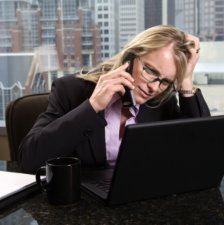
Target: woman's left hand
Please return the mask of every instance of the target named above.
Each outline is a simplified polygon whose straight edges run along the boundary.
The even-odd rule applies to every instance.
[[[194,44],[194,47],[188,49],[190,50],[191,55],[188,61],[187,66],[186,72],[183,78],[183,80],[182,78],[179,84],[178,82],[178,87],[184,90],[192,90],[193,86],[193,72],[197,63],[199,59],[200,47],[200,41],[198,37],[188,34],[186,34],[186,40],[192,42],[193,40]]]

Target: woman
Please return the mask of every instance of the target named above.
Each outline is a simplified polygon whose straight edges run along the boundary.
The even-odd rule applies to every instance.
[[[49,104],[47,110],[39,118],[20,146],[20,165],[24,172],[35,173],[36,169],[44,164],[47,159],[60,156],[75,156],[80,158],[83,166],[100,166],[111,160],[116,160],[117,155],[122,136],[124,125],[180,118],[210,116],[209,110],[200,90],[193,86],[192,77],[195,66],[199,58],[200,43],[198,38],[184,33],[171,26],[157,26],[146,30],[139,34],[124,47],[123,51],[111,59],[101,64],[87,73],[76,76],[69,76],[57,79],[52,85],[52,90],[49,97]],[[123,110],[122,103],[122,97],[125,92],[125,88],[132,90],[136,105]],[[126,70],[131,63],[133,63],[132,77]],[[176,89],[179,94],[179,104],[175,93]]]

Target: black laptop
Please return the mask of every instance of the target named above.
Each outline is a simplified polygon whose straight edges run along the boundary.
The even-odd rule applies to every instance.
[[[109,165],[108,168],[87,169],[82,171],[82,189],[92,195],[102,200],[109,205],[114,205],[170,195],[212,188],[220,185],[224,172],[224,116],[215,116],[211,117],[186,119],[130,125],[126,127],[125,133],[120,148],[117,160],[115,165]]]

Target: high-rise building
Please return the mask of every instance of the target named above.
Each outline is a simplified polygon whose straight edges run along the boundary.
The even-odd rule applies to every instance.
[[[85,1],[80,1],[80,5],[84,5],[92,8],[95,14],[95,22],[99,25],[101,32],[101,56],[102,60],[104,60],[112,57],[120,51],[127,42],[140,32],[144,30],[145,26],[144,11],[144,0],[92,0],[94,1],[87,0],[83,0]]]
[[[13,52],[30,51],[34,47],[35,47],[39,44],[38,29],[38,24],[39,16],[38,5],[36,1],[31,2],[27,0],[9,0],[11,1],[4,0],[0,0],[0,33],[1,31],[0,40],[0,52]]]
[[[101,61],[100,41],[100,30],[98,26],[94,24],[93,11],[78,5],[78,0],[56,0],[42,1],[14,0],[10,1],[4,0],[0,0],[0,29],[1,33],[0,40],[0,52],[8,52],[12,53],[19,52],[32,52],[35,47],[46,45],[56,45],[59,57],[59,61],[62,67],[66,72],[72,68],[83,65],[95,65]]]
[[[56,40],[56,30],[58,14],[57,11],[57,0],[51,0],[49,1],[40,1],[41,18],[40,21],[40,32],[41,38],[40,36],[41,41],[41,45],[54,45]]]
[[[196,0],[176,0],[176,23],[178,27],[189,33],[197,35],[202,39],[200,40],[209,41],[224,41],[224,0],[206,0],[202,1]]]
[[[95,0],[95,4],[94,8],[95,14],[95,19],[96,23],[100,26],[101,32],[101,55],[103,60],[107,59],[112,57],[122,49],[124,45],[138,33],[144,30],[144,0],[105,0],[107,1],[99,0]]]
[[[144,30],[145,26],[144,11],[144,0],[119,0],[119,9],[118,7],[119,17],[118,23],[119,31],[119,49],[122,49],[127,42],[135,36],[135,35]]]
[[[100,41],[100,30],[98,26],[94,22],[93,15],[93,11],[88,7],[84,3],[79,5],[79,2],[74,0],[53,0],[49,1],[43,1],[40,5],[41,11],[43,12],[42,23],[43,21],[42,30],[42,36],[43,44],[51,44],[56,43],[58,54],[60,64],[62,68],[68,72],[73,68],[79,68],[84,65],[85,66],[90,66],[95,65],[101,61]]]
[[[145,28],[147,28],[158,25],[162,24],[166,24],[175,25],[175,0],[145,0]]]
[[[117,51],[116,34],[117,36],[116,29],[116,19],[118,16],[118,12],[115,11],[116,1],[112,0],[103,1],[101,0],[95,0],[94,13],[95,11],[95,22],[99,25],[101,32],[101,56],[102,60],[107,59],[113,56],[114,56]]]
[[[153,26],[162,24],[162,0],[145,0],[145,28],[148,28]]]

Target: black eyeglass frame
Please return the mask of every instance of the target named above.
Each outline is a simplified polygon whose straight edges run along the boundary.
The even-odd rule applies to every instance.
[[[162,75],[158,74],[157,73],[157,72],[152,70],[152,69],[148,67],[141,61],[140,57],[138,57],[138,59],[142,66],[142,69],[141,74],[144,79],[149,83],[159,82],[159,87],[161,91],[163,91],[167,89],[167,88],[172,86],[173,87],[173,91],[176,91],[175,84],[175,82],[169,81],[166,79],[161,79],[158,77]],[[144,71],[149,75],[155,77],[153,80],[149,80],[148,78],[144,76]],[[161,84],[165,85],[164,86],[164,88],[161,88]]]

